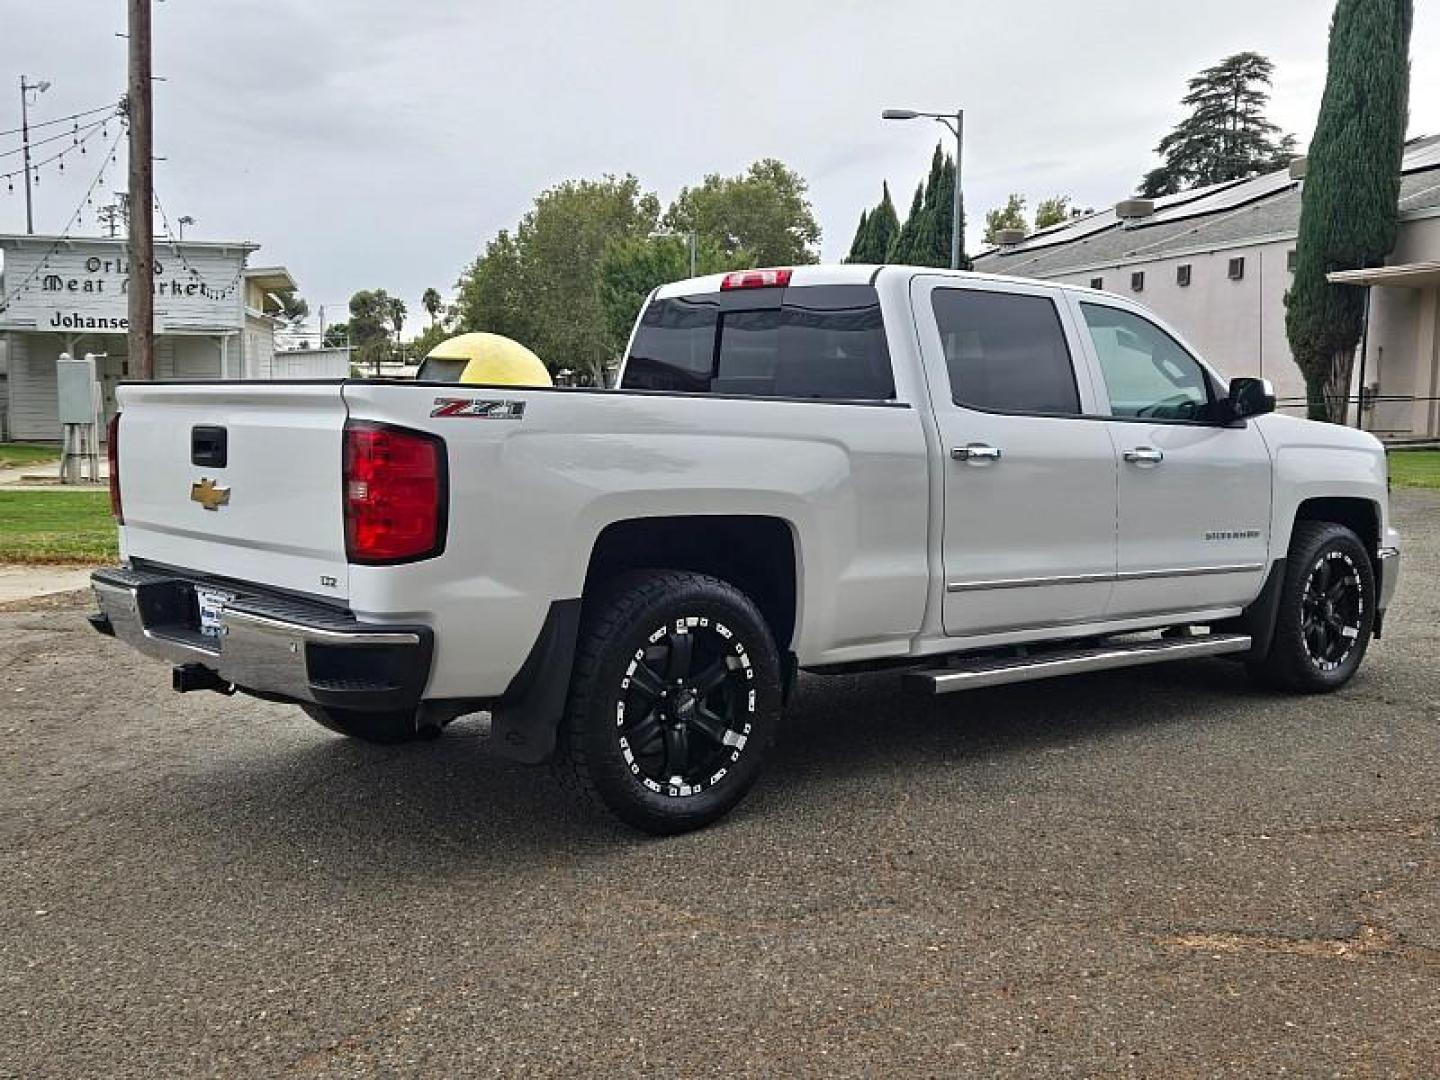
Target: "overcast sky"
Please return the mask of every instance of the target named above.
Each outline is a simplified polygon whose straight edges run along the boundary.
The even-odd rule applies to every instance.
[[[338,311],[356,288],[383,287],[408,299],[412,329],[420,329],[419,293],[432,284],[448,295],[459,272],[497,229],[512,225],[541,188],[567,178],[631,172],[664,199],[708,172],[736,173],[757,158],[774,155],[807,177],[828,260],[845,254],[859,214],[888,179],[902,215],[941,129],[931,122],[881,122],[881,108],[967,109],[964,183],[973,249],[977,223],[1012,190],[1037,198],[1067,192],[1083,207],[1113,204],[1154,164],[1151,149],[1179,116],[1186,77],[1235,50],[1269,55],[1278,67],[1270,118],[1308,143],[1324,81],[1330,0],[1210,0],[1186,5],[1135,0],[709,0],[515,0],[161,0],[155,8],[155,116],[158,194],[173,218],[186,213],[198,221],[189,236],[260,242],[252,264],[286,264],[313,306]],[[0,131],[18,126],[18,75],[54,83],[31,112],[36,121],[118,99],[125,79],[124,0],[6,0],[0,42]],[[1440,3],[1420,2],[1412,45],[1411,135],[1440,131]],[[94,175],[95,157],[71,157],[62,176],[48,169],[36,194],[36,231],[58,232]],[[23,197],[0,186],[0,231],[24,231]],[[104,187],[123,187],[123,155]],[[0,173],[19,160],[0,156]],[[98,231],[89,211],[81,228]],[[18,143],[0,136],[0,153]]]

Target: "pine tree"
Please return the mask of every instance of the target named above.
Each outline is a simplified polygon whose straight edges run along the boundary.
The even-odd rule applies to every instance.
[[[1165,163],[1145,175],[1140,186],[1140,194],[1151,199],[1195,187],[1256,175],[1280,166],[1294,148],[1294,138],[1275,139],[1280,130],[1264,116],[1275,67],[1269,59],[1252,51],[1234,54],[1191,78],[1183,102],[1192,112],[1155,147]]]
[[[1328,284],[1327,273],[1381,265],[1397,241],[1400,171],[1408,116],[1409,50],[1414,0],[1338,0],[1331,23],[1327,81],[1310,150],[1303,192],[1295,277],[1287,299],[1286,329],[1292,353],[1305,377],[1310,417],[1344,423],[1354,353],[1363,329],[1364,296],[1362,287]]]
[[[947,154],[943,155],[937,146],[936,156],[941,158],[938,172],[932,164],[930,183],[927,187],[924,211],[923,256],[918,265],[941,267],[950,267],[954,208],[954,196],[956,177],[955,161]],[[960,268],[969,269],[969,259],[964,255],[963,210],[962,205]]]

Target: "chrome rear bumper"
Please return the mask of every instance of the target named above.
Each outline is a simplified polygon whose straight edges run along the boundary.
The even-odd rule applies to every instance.
[[[207,583],[182,575],[127,568],[108,568],[92,573],[92,586],[100,612],[90,620],[96,629],[124,641],[144,654],[177,665],[195,665],[214,673],[221,686],[232,686],[263,697],[360,710],[404,709],[418,706],[429,672],[433,638],[428,627],[366,624],[337,609],[244,586],[223,585],[237,595],[221,609],[219,634],[211,637],[198,631],[194,586]]]

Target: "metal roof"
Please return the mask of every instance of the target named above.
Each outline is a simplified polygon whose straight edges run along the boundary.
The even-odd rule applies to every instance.
[[[977,271],[1043,278],[1123,263],[1233,246],[1240,242],[1272,238],[1293,238],[1298,230],[1300,211],[1300,185],[1285,169],[1250,179],[1220,184],[1157,200],[1154,215],[1124,224],[1109,209],[1035,234],[1020,245],[984,252],[974,260]],[[1403,158],[1399,210],[1403,215],[1440,206],[1440,135],[1411,140]]]

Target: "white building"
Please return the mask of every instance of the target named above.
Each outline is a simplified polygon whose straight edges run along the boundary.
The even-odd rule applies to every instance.
[[[1156,199],[1151,213],[1131,202],[1032,234],[1021,242],[984,253],[974,261],[977,270],[1068,282],[1132,296],[1174,325],[1202,353],[1230,375],[1259,375],[1273,380],[1284,408],[1302,412],[1305,390],[1286,338],[1284,296],[1290,286],[1300,213],[1301,179],[1285,171]],[[1440,136],[1408,142],[1402,166],[1399,242],[1385,269],[1343,276],[1346,280],[1372,286],[1367,344],[1363,361],[1365,391],[1379,399],[1364,410],[1363,425],[1378,434],[1397,438],[1440,436],[1440,157]]]
[[[128,257],[123,239],[5,235],[0,243],[0,438],[19,440],[59,440],[55,362],[62,352],[78,357],[90,352],[105,357],[98,363],[107,416],[114,411],[114,385],[128,376]],[[297,377],[297,364],[275,360],[276,293],[296,288],[284,267],[247,268],[246,260],[257,244],[156,240],[154,283],[156,379],[252,378]],[[330,377],[349,373],[343,359],[327,355],[300,366],[304,377]]]

